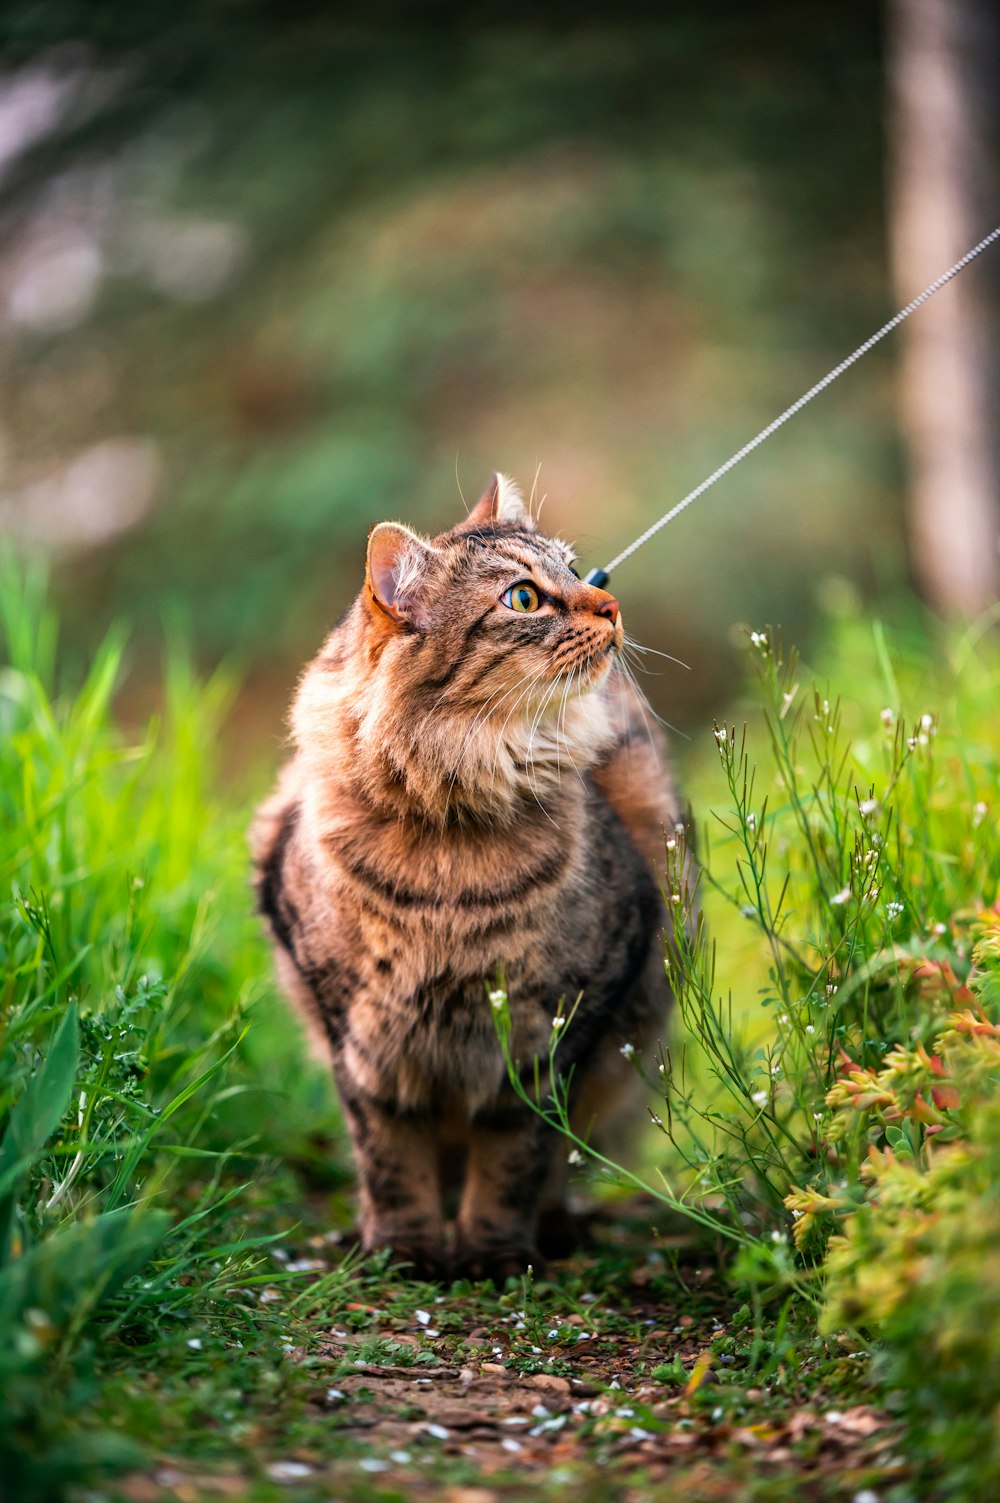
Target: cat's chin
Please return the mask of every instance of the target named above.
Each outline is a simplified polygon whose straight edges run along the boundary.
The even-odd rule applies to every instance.
[[[617,642],[611,642],[607,647],[589,655],[585,660],[560,673],[557,680],[570,686],[571,697],[578,698],[591,692],[603,684],[608,677],[617,659]]]

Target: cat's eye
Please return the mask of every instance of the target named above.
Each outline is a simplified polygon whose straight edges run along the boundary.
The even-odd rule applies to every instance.
[[[520,613],[531,613],[538,610],[540,603],[540,596],[538,590],[528,582],[521,582],[508,589],[501,597],[501,602],[513,611]]]

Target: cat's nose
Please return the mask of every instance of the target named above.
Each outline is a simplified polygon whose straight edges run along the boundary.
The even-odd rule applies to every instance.
[[[598,592],[604,598],[594,606],[594,614],[607,618],[613,625],[617,623],[620,613],[620,607],[618,601],[610,594],[602,590]]]

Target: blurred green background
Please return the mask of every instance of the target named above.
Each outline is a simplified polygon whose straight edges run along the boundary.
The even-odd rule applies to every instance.
[[[878,6],[674,5],[653,16],[546,12],[550,20],[400,6],[350,21],[319,4],[20,2],[0,20],[0,525],[20,548],[43,549],[56,563],[56,604],[81,655],[120,614],[138,622],[124,713],[146,709],[165,625],[189,631],[204,666],[232,657],[247,675],[235,721],[241,758],[275,755],[288,687],[360,584],[367,528],[390,516],[434,532],[453,523],[498,467],[545,494],[544,523],[578,542],[586,565],[603,563],[893,312],[884,245],[884,71]],[[887,343],[614,577],[633,634],[687,661],[648,680],[653,703],[689,734],[725,701],[740,672],[730,639],[733,622],[782,622],[787,638],[807,644],[824,601],[891,595],[905,578],[901,484],[894,415],[894,349]]]

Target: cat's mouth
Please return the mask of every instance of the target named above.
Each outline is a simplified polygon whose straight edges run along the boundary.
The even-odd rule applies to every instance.
[[[576,680],[581,688],[590,687],[604,678],[611,668],[619,647],[617,632],[609,641],[600,645],[588,648],[566,666],[561,666],[557,677],[566,681]]]

